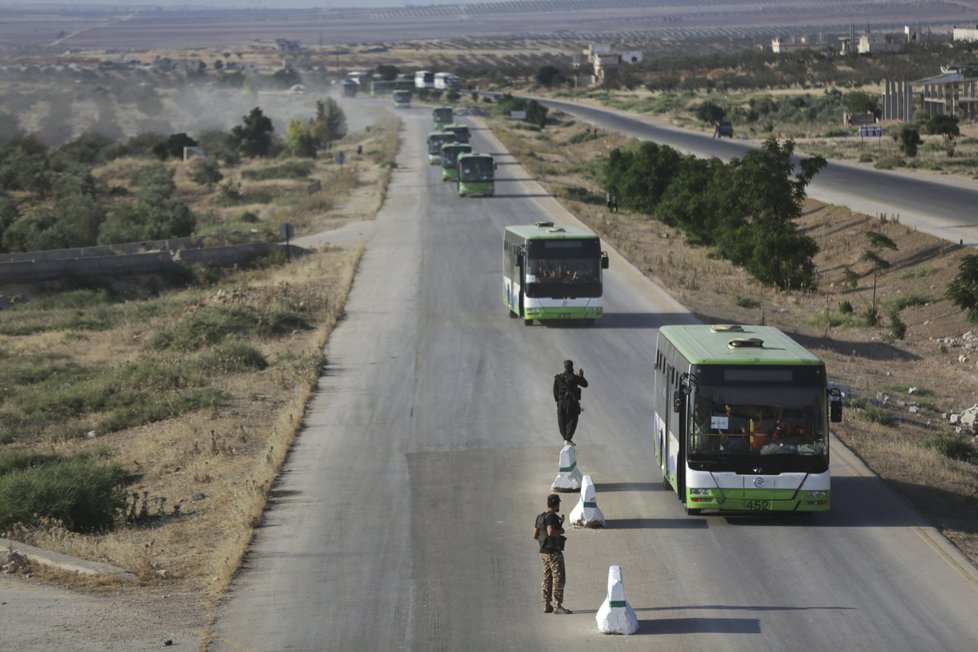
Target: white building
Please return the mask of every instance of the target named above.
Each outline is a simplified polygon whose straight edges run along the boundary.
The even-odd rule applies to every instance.
[[[584,51],[588,64],[591,69],[590,83],[594,85],[602,85],[616,77],[623,66],[640,63],[644,58],[644,53],[640,51],[615,51],[609,44],[591,43]]]
[[[974,42],[978,42],[978,24],[974,27],[960,27],[954,26],[952,30],[952,41]]]

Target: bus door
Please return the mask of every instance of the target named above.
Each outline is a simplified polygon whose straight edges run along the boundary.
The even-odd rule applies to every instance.
[[[684,418],[689,395],[688,386],[684,381],[685,374],[680,374],[673,366],[666,363],[666,378],[668,382],[666,416],[665,422],[666,430],[663,445],[664,449],[663,456],[665,463],[665,468],[664,472],[666,476],[675,478],[675,489],[680,500],[685,503],[686,475],[686,454]]]

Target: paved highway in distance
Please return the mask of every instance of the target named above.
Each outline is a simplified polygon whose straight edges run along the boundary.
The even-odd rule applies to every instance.
[[[969,179],[925,173],[905,173],[876,170],[850,163],[831,161],[817,175],[808,189],[809,196],[826,202],[846,206],[855,211],[873,215],[884,213],[891,218],[898,216],[901,223],[916,226],[919,230],[951,242],[978,245],[978,183]],[[640,139],[654,141],[686,153],[707,157],[713,156],[726,160],[742,156],[755,145],[736,140],[714,139],[709,135],[656,124],[638,114],[568,102],[540,99],[544,105],[567,112],[595,125]]]
[[[403,110],[402,147],[386,202],[375,224],[342,320],[326,347],[327,364],[300,433],[241,571],[223,601],[214,630],[213,650],[450,650],[482,651],[667,649],[672,650],[973,650],[978,644],[978,574],[967,561],[838,442],[833,447],[833,508],[808,520],[689,517],[671,492],[665,490],[651,451],[651,366],[658,327],[689,320],[682,307],[610,249],[604,316],[593,329],[524,324],[508,316],[501,297],[501,240],[504,226],[547,218],[574,222],[474,119],[475,147],[498,155],[497,198],[462,200],[425,160],[424,140],[430,128],[430,108]],[[569,529],[566,558],[569,577],[565,602],[574,615],[545,615],[539,595],[540,561],[530,532],[556,474],[560,446],[550,385],[564,358],[572,358],[590,380],[578,435],[578,466],[596,482],[598,503],[607,520],[603,530]],[[608,567],[621,565],[626,595],[641,621],[638,633],[630,637],[598,634],[594,614],[605,598]],[[563,513],[571,512],[577,497],[565,493]]]

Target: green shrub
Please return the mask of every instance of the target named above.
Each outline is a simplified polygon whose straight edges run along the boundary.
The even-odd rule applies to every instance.
[[[905,167],[906,163],[902,157],[894,156],[890,156],[879,159],[874,166],[876,169],[887,170],[896,168]]]
[[[256,329],[256,320],[254,316],[242,310],[223,306],[214,306],[199,310],[180,319],[170,331],[156,333],[150,340],[150,345],[158,349],[171,348],[187,351],[198,350],[206,346],[217,343],[230,336],[253,334]]]
[[[969,461],[976,453],[975,449],[965,436],[952,433],[940,433],[924,440],[921,444],[923,448],[937,451],[942,455],[950,459]]]
[[[243,178],[255,180],[284,179],[303,179],[308,177],[314,169],[315,165],[314,161],[302,160],[288,161],[279,165],[260,168],[255,170],[244,170],[242,173]]]
[[[761,307],[761,302],[755,299],[747,297],[741,297],[737,296],[734,300],[735,305],[742,308],[751,309],[755,309]]]
[[[213,350],[200,356],[198,363],[202,368],[212,372],[225,373],[233,373],[264,369],[269,365],[260,351],[253,347],[240,342],[227,342],[220,345]]]
[[[201,390],[159,395],[143,395],[140,400],[132,402],[116,410],[108,416],[100,420],[94,430],[97,435],[101,435],[176,417],[186,413],[211,407],[219,403],[222,397],[217,390],[206,388]]]
[[[28,525],[42,519],[58,519],[69,531],[90,532],[113,528],[118,515],[125,505],[124,488],[130,476],[119,464],[102,462],[92,454],[81,454],[68,458],[53,456],[45,459],[35,458],[25,465],[23,460],[13,462],[6,471],[0,472],[0,530],[17,523]]]
[[[595,140],[599,138],[596,132],[588,130],[576,133],[569,138],[567,142],[569,144],[579,144]]]
[[[891,311],[899,311],[909,307],[926,305],[932,302],[932,298],[918,295],[907,295],[909,296],[900,297],[893,299],[884,303],[884,306]]]
[[[853,288],[857,287],[858,283],[858,274],[852,270],[848,265],[843,270],[844,279],[846,283],[849,287]]]
[[[869,327],[875,327],[879,322],[879,309],[870,305],[862,314],[862,321],[864,326]]]
[[[900,276],[900,280],[908,280],[925,277],[927,275],[932,271],[929,267],[921,266],[913,269],[905,273]]]
[[[904,339],[907,328],[905,324],[900,317],[898,310],[891,310],[889,313],[889,325],[892,335],[897,339]]]
[[[853,314],[854,310],[850,302],[847,300],[839,303],[838,313],[846,315]]]
[[[870,422],[886,426],[892,425],[896,420],[894,416],[888,411],[877,405],[864,400],[854,399],[850,401],[850,407],[856,411],[855,414]]]
[[[287,334],[299,330],[307,330],[313,328],[307,319],[296,311],[286,308],[278,308],[272,310],[262,321],[263,331],[268,335],[278,335]]]
[[[85,288],[40,296],[24,304],[19,304],[19,307],[34,310],[72,309],[81,310],[87,310],[94,306],[113,303],[116,299],[108,289],[104,288],[93,289]]]

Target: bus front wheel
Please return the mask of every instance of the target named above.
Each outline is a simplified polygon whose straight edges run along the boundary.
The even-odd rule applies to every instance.
[[[687,515],[692,516],[700,515],[702,513],[702,509],[694,508],[687,507],[686,510]]]
[[[534,320],[532,319],[524,319],[524,325],[529,326],[531,326],[532,325]]]

